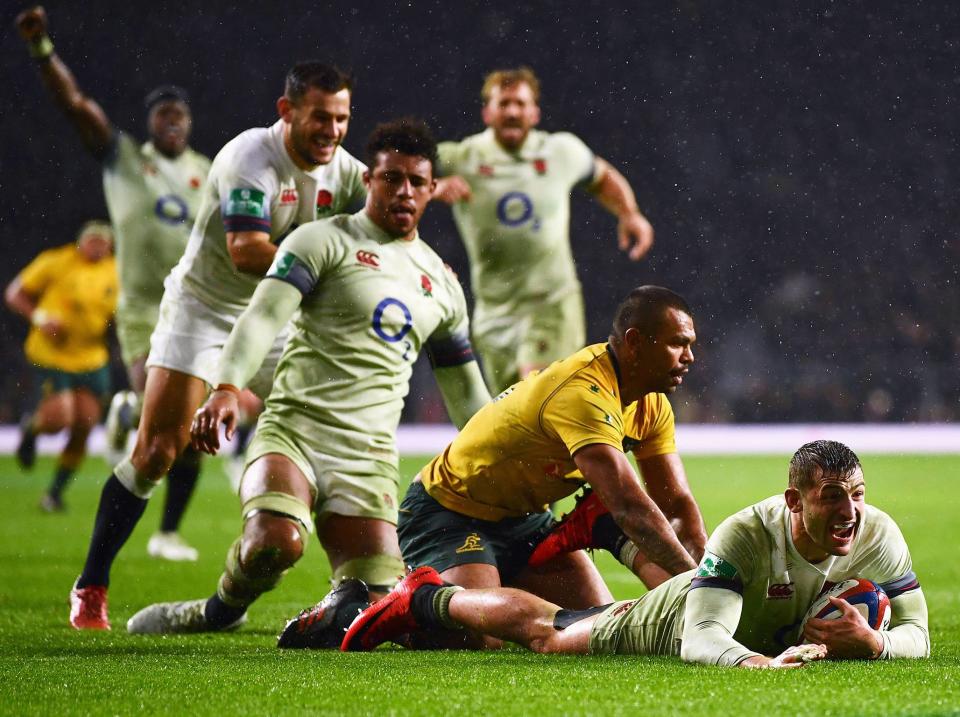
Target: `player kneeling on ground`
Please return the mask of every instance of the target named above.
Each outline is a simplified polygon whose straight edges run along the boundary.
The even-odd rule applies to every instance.
[[[532,551],[556,523],[547,504],[567,496],[586,483],[603,497],[617,521],[610,526],[610,540],[626,532],[618,557],[651,587],[697,565],[707,540],[699,509],[688,486],[674,440],[674,415],[666,394],[676,391],[694,360],[692,346],[696,338],[691,310],[682,297],[663,287],[643,286],[632,290],[618,308],[608,343],[589,346],[514,385],[478,412],[450,445],[415,476],[402,503],[397,531],[404,560],[409,566],[434,566],[447,582],[468,588],[518,587],[566,608],[581,609],[611,601],[612,595],[588,556],[570,546],[587,547],[595,537],[586,520],[583,540],[551,541],[552,552],[535,565],[527,563]],[[496,640],[471,633],[448,634],[445,647],[496,647]],[[624,452],[634,452],[647,494]],[[572,525],[564,523],[565,536]]]
[[[341,650],[366,650],[415,631],[466,628],[515,642],[541,653],[678,655],[685,661],[717,665],[755,667],[796,667],[817,659],[867,659],[928,656],[930,648],[925,599],[913,570],[910,555],[898,526],[888,515],[864,502],[864,476],[857,456],[842,443],[818,441],[801,446],[790,462],[788,490],[732,515],[714,531],[698,568],[678,575],[638,599],[580,611],[565,610],[526,592],[507,588],[472,590],[445,585],[433,568],[422,567],[408,575],[388,596],[363,612],[348,629]],[[830,599],[843,613],[835,620],[808,619],[800,635],[805,613],[819,594],[842,580],[859,576],[878,582],[889,596],[892,617],[889,630],[873,630],[857,609],[844,600]]]
[[[243,621],[249,604],[277,585],[285,571],[300,558],[315,524],[330,564],[335,587],[349,579],[364,580],[374,598],[386,594],[405,572],[396,536],[398,475],[395,435],[414,360],[426,346],[450,415],[459,427],[490,398],[469,344],[466,302],[456,277],[419,237],[416,227],[434,188],[435,142],[422,122],[403,120],[377,127],[367,147],[370,169],[363,175],[368,194],[364,211],[307,224],[292,232],[279,248],[275,261],[231,333],[220,360],[216,390],[197,413],[191,430],[196,448],[215,454],[222,423],[231,435],[237,423],[237,390],[254,376],[279,331],[293,318],[292,331],[277,368],[272,391],[247,452],[248,464],[240,486],[244,532],[231,547],[216,593],[208,599],[151,605],[132,617],[127,626],[132,633],[190,632],[229,629]],[[332,603],[363,598],[353,589],[330,596]]]

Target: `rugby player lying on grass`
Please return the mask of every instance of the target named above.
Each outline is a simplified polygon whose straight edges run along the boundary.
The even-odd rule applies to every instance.
[[[418,630],[467,629],[514,642],[540,653],[679,655],[684,661],[743,667],[794,667],[822,658],[867,659],[929,656],[927,609],[902,532],[888,515],[864,502],[864,476],[857,456],[838,442],[818,441],[802,446],[791,459],[788,490],[737,513],[722,523],[713,534],[698,568],[674,577],[640,598],[586,610],[565,610],[524,591],[507,588],[471,590],[446,585],[429,566],[410,573],[392,593],[360,614],[346,633],[341,650],[367,650]],[[808,620],[802,636],[799,628],[809,606],[826,587],[850,577],[867,577],[884,587],[890,599],[892,615],[890,630],[873,631],[856,608],[841,600],[831,599],[844,612],[838,620]]]

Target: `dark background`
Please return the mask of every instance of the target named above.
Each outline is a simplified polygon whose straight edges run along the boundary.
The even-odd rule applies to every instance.
[[[304,58],[330,59],[355,72],[354,122],[345,146],[357,155],[376,121],[412,113],[428,119],[440,138],[457,138],[481,130],[479,88],[487,70],[528,63],[543,79],[543,129],[572,131],[626,175],[657,232],[655,248],[642,263],[630,263],[615,248],[615,221],[584,193],[574,197],[572,241],[586,295],[590,341],[604,340],[615,305],[632,286],[656,282],[681,292],[693,306],[699,335],[698,364],[673,402],[684,421],[952,420],[960,417],[957,162],[956,140],[960,14],[955,3],[768,3],[751,11],[746,3],[669,2],[467,3],[420,1],[397,3],[144,3],[101,1],[46,3],[54,44],[87,93],[100,102],[115,125],[145,139],[143,96],[158,83],[179,83],[193,94],[194,148],[210,156],[243,129],[271,124],[287,66]],[[5,248],[0,280],[7,283],[39,250],[68,242],[84,219],[106,215],[98,167],[47,95],[11,24],[19,6],[5,1],[2,34],[3,102],[0,114],[0,220]],[[20,352],[25,322],[7,312],[1,315],[0,420],[11,421],[27,402],[28,374]],[[430,207],[421,233],[467,281],[466,259],[445,206]],[[423,366],[418,369],[407,419],[435,419],[441,409]]]

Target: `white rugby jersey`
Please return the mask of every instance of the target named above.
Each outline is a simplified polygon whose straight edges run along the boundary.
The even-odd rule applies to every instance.
[[[119,282],[119,312],[144,307],[156,309],[162,297],[164,279],[182,256],[201,203],[203,185],[210,167],[209,159],[189,148],[175,158],[169,158],[157,151],[152,142],[140,144],[124,132],[117,132],[109,152],[103,163],[103,187],[110,218],[116,234],[115,250]]]
[[[847,578],[867,578],[881,585],[891,599],[892,615],[891,629],[884,636],[886,656],[898,656],[899,650],[891,647],[889,636],[901,623],[927,631],[925,603],[921,614],[905,614],[904,605],[914,606],[914,600],[897,600],[915,592],[921,594],[907,545],[896,523],[884,512],[867,504],[850,551],[847,556],[830,556],[816,565],[804,559],[793,544],[789,510],[783,495],[777,495],[743,510],[726,519],[711,535],[703,558],[691,581],[685,614],[684,642],[691,636],[700,622],[709,622],[709,616],[698,615],[693,597],[698,588],[718,588],[742,598],[740,617],[732,636],[737,645],[729,644],[716,658],[716,664],[737,664],[753,654],[777,655],[790,645],[797,644],[801,622],[809,607],[822,591]]]
[[[247,130],[229,142],[215,157],[204,191],[203,201],[185,253],[167,281],[167,291],[185,291],[212,307],[226,313],[239,314],[247,304],[261,277],[236,270],[226,246],[226,232],[257,231],[268,233],[272,242],[278,244],[297,226],[346,211],[363,203],[366,193],[361,179],[366,166],[341,147],[337,149],[331,162],[307,172],[298,168],[288,154],[283,141],[283,122],[279,119],[272,127]]]
[[[580,289],[569,241],[570,193],[577,184],[587,184],[595,179],[594,154],[578,137],[566,132],[550,133],[533,129],[517,152],[508,151],[497,142],[493,130],[489,129],[458,142],[442,142],[438,147],[440,173],[460,175],[471,187],[471,199],[453,204],[453,216],[469,256],[473,290],[477,299],[475,321],[527,312],[546,300],[555,300]]]
[[[413,366],[421,347],[426,347],[435,366],[457,366],[472,360],[465,298],[455,275],[419,236],[409,241],[390,237],[362,211],[301,227],[284,243],[266,277],[293,284],[304,296],[291,325],[292,331],[276,371],[273,390],[267,401],[265,415],[279,414],[288,430],[306,438],[314,437],[334,454],[359,448],[395,461],[394,437]]]

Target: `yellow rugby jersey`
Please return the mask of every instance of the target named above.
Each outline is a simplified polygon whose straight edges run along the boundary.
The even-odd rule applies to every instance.
[[[50,339],[36,327],[31,328],[25,344],[25,353],[30,362],[39,366],[70,372],[85,372],[100,368],[108,362],[108,351],[105,337],[108,324],[116,308],[118,285],[115,258],[111,256],[97,262],[89,262],[83,257],[74,243],[42,252],[19,275],[22,286],[31,295],[37,297],[37,307],[62,323],[64,328],[62,339],[55,341]]]
[[[512,386],[474,415],[452,443],[420,472],[426,491],[446,508],[478,519],[495,521],[546,510],[548,504],[576,492],[585,482],[572,457],[576,451],[590,444],[605,444],[625,451],[631,449],[638,459],[676,452],[674,414],[665,394],[649,394],[626,407],[622,407],[616,360],[605,343],[587,347]]]

